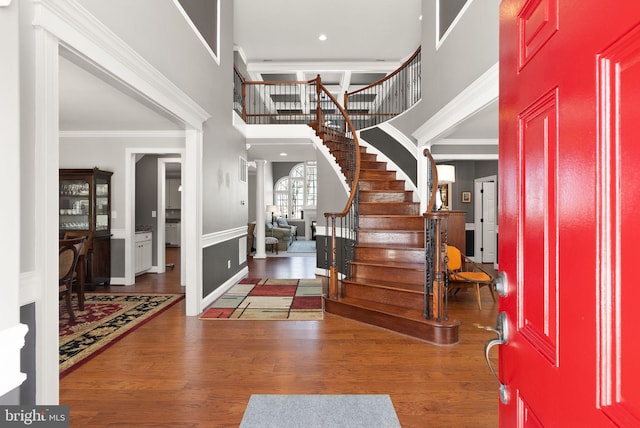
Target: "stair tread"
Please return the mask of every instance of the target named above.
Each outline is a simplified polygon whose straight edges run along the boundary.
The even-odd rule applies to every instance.
[[[363,231],[371,233],[371,232],[388,233],[399,233],[403,232],[412,233],[418,233],[423,232],[422,228],[421,230],[402,228],[395,229],[385,228],[373,228],[361,227],[360,226],[359,231]]]
[[[394,250],[401,249],[414,250],[418,249],[420,250],[424,250],[423,246],[418,247],[414,247],[408,246],[403,243],[358,243],[355,248],[368,248],[391,249],[396,249]]]
[[[395,260],[388,260],[355,260],[351,262],[351,264],[366,265],[372,266],[389,267],[396,267],[400,268],[409,269],[424,270],[424,263],[403,262]]]
[[[415,310],[386,303],[381,303],[350,297],[346,297],[335,299],[324,297],[326,299],[379,312],[407,319],[412,321],[431,325],[435,324],[444,325],[449,325],[454,326],[459,324],[459,322],[455,320],[437,322],[433,320],[424,319],[422,311]]]
[[[343,279],[342,282],[349,284],[355,284],[369,286],[379,287],[396,290],[396,291],[401,292],[411,293],[418,294],[422,294],[422,291],[411,290],[406,288],[398,288],[398,281],[388,281],[380,279],[362,279],[352,278],[350,279]]]
[[[370,201],[372,202],[364,201],[360,201],[359,204],[400,204],[413,205],[417,205],[420,204],[416,202],[396,201]]]
[[[386,189],[382,190],[360,190],[360,193],[412,193],[411,191],[402,189]]]
[[[415,217],[423,218],[423,216],[422,215],[410,214],[363,214],[358,217],[383,218],[408,218],[406,217],[417,218]]]

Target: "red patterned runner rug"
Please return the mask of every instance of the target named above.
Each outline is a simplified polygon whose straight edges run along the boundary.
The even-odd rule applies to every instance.
[[[61,304],[60,311],[59,338],[59,361],[60,377],[64,376],[120,339],[135,329],[184,298],[184,294],[129,294],[111,293],[105,294],[87,293],[85,300],[85,310],[80,312],[74,299],[74,305],[75,323],[71,323],[65,307]]]
[[[200,319],[209,320],[231,319],[250,320],[323,320],[322,279],[277,279],[245,278],[235,285],[215,301],[201,314]]]

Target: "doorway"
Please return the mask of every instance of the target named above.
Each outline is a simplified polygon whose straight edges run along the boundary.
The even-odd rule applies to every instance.
[[[180,283],[183,287],[186,283],[185,271],[179,268],[184,265],[184,254],[182,250],[184,243],[182,230],[185,225],[182,210],[183,203],[182,196],[182,157],[158,157],[158,242],[157,253],[158,269],[162,272],[179,269],[180,275]]]
[[[493,263],[495,268],[497,268],[497,197],[497,176],[494,175],[485,177],[474,179],[474,191],[475,195],[480,195],[476,199],[474,210],[475,225],[474,226],[474,261],[481,263]]]

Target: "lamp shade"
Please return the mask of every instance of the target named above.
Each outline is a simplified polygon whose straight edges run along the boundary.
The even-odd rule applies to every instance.
[[[437,165],[438,183],[440,184],[455,183],[455,166],[451,165]]]
[[[268,205],[266,209],[266,211],[270,213],[279,215],[280,213],[279,207],[275,205]]]

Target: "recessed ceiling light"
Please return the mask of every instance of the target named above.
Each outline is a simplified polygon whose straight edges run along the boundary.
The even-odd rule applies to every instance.
[[[287,156],[287,153],[283,152],[279,154],[281,155],[279,156]]]
[[[423,17],[421,14],[418,19],[421,21],[423,18]]]
[[[323,41],[327,40],[327,36],[324,34],[320,34],[318,38],[321,41]]]

